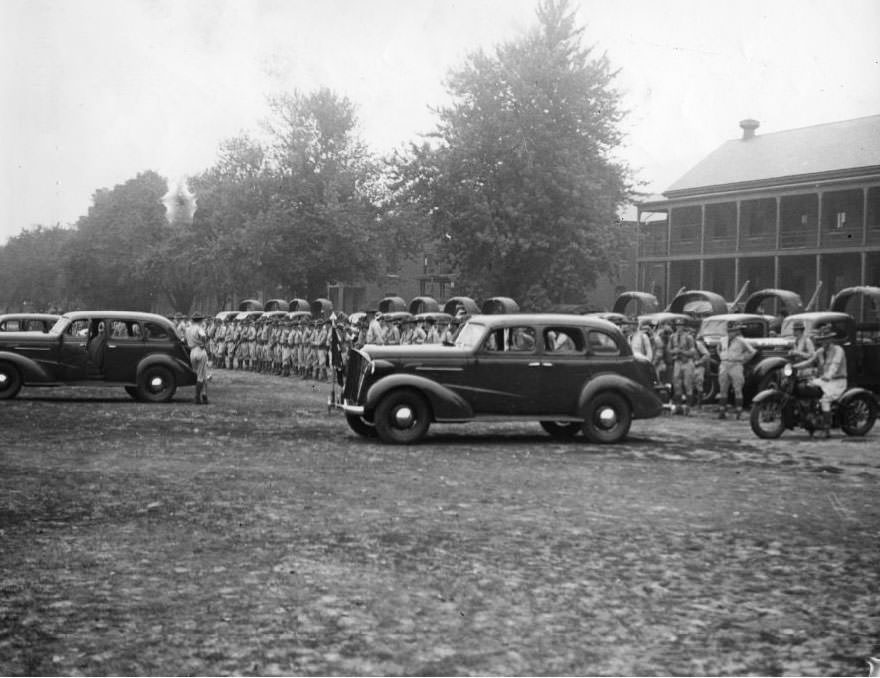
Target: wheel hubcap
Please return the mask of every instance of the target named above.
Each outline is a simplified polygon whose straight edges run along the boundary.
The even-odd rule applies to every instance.
[[[150,386],[152,390],[157,392],[161,390],[164,386],[164,382],[161,377],[155,376],[150,381]]]
[[[5,387],[9,379],[6,373],[0,373],[0,388],[1,388]]]
[[[415,419],[413,410],[407,406],[401,406],[394,411],[394,423],[397,428],[408,428],[412,426]]]
[[[618,420],[616,411],[610,407],[603,407],[597,414],[597,421],[600,426],[605,429],[611,429],[617,424]]]

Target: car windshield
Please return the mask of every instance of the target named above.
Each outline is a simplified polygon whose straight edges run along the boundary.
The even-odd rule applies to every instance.
[[[484,325],[472,322],[468,322],[461,330],[455,341],[456,346],[462,348],[472,348],[480,344],[481,339],[485,333],[486,329]]]

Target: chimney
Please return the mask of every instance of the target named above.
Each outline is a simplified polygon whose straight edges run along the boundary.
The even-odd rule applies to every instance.
[[[742,140],[745,141],[754,138],[756,129],[760,126],[759,120],[751,119],[740,120],[739,125],[743,129]]]

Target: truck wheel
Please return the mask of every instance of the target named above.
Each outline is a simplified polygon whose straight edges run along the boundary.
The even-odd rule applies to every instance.
[[[368,438],[376,438],[378,434],[375,425],[361,416],[353,414],[346,414],[346,420],[350,428],[359,435]]]
[[[782,416],[782,396],[775,395],[765,398],[761,402],[752,404],[750,415],[750,424],[753,431],[759,438],[770,439],[780,438],[785,428]]]
[[[169,402],[176,392],[176,382],[173,373],[167,368],[161,365],[153,365],[144,369],[138,377],[137,390],[138,398],[146,402]]]
[[[570,439],[576,436],[581,428],[581,424],[577,422],[567,422],[541,421],[540,425],[550,436],[556,439]]]
[[[19,371],[13,364],[5,362],[0,362],[0,400],[11,399],[17,395],[22,385],[22,380]]]
[[[377,433],[381,441],[390,444],[410,444],[418,442],[426,433],[430,424],[430,412],[429,407],[423,396],[416,391],[409,389],[398,389],[385,396],[379,403],[375,412],[375,424]]]
[[[855,396],[839,409],[839,415],[842,429],[848,436],[863,436],[870,432],[877,417],[877,406],[873,396],[862,394]]]
[[[585,435],[591,442],[603,444],[618,442],[626,436],[630,428],[632,420],[632,412],[627,402],[620,396],[615,393],[607,392],[598,395],[588,404],[582,429]]]

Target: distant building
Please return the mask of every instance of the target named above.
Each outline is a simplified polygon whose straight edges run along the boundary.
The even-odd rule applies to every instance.
[[[747,280],[751,291],[773,286],[798,292],[806,303],[821,280],[820,307],[827,304],[832,293],[850,285],[880,285],[880,115],[760,135],[757,120],[742,120],[742,137],[723,143],[658,197],[638,204],[639,238],[637,264],[639,289],[655,293],[661,302],[668,302],[680,287],[712,290],[730,300]]]

